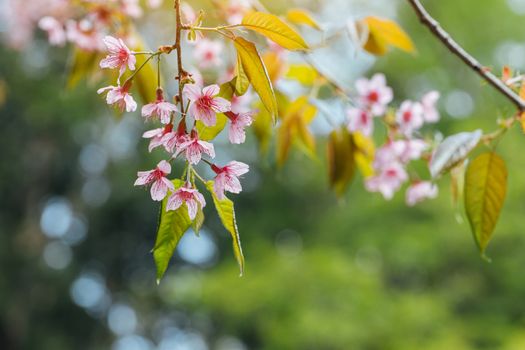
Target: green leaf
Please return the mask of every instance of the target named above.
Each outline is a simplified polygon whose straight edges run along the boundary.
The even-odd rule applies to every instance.
[[[188,215],[187,208],[184,204],[179,209],[172,211],[166,211],[166,207],[168,196],[161,203],[160,219],[157,232],[157,236],[153,252],[154,259],[157,267],[157,283],[159,283],[168,267],[169,262],[173,255],[176,247],[181,238],[191,225],[192,223]],[[182,187],[183,183],[181,180],[177,179],[172,181],[176,188]]]
[[[199,139],[207,141],[214,139],[224,128],[226,126],[228,119],[222,112],[217,115],[217,123],[213,126],[209,127],[200,121],[196,121],[196,128],[199,135]],[[220,86],[220,91],[218,96],[222,97],[228,100],[231,100],[234,93],[234,85],[232,81],[224,83]]]
[[[192,227],[196,236],[199,236],[200,230],[201,229],[204,222],[205,218],[202,208],[199,206],[196,216],[192,224]]]
[[[157,80],[157,74],[154,62],[155,59],[151,59],[135,76],[133,85],[137,91],[143,103],[146,104],[156,100]],[[142,65],[147,58],[147,55],[136,55],[137,61],[136,65],[139,67]]]
[[[302,37],[293,29],[276,16],[272,14],[259,12],[251,12],[244,16],[241,24],[246,28],[257,32],[261,34],[286,49],[291,50],[304,50],[308,49],[308,46]]]
[[[494,152],[482,154],[473,160],[469,165],[465,175],[464,196],[466,213],[476,242],[483,257],[485,257],[485,250],[491,238],[505,199],[507,183],[507,170],[504,161]]]
[[[259,96],[265,107],[268,110],[274,121],[278,111],[277,103],[273,87],[264,64],[254,44],[241,37],[236,37],[234,43],[244,71],[254,89]]]
[[[244,258],[241,245],[240,238],[236,222],[234,206],[233,202],[227,198],[222,199],[224,200],[219,200],[216,195],[214,190],[213,181],[207,181],[206,186],[212,196],[215,207],[223,225],[228,231],[231,235],[233,240],[233,246],[234,254],[239,265],[240,271],[240,275],[242,276],[244,272]]]

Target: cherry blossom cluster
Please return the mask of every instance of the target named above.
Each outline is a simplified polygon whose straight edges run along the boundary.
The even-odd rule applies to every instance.
[[[239,105],[220,96],[220,87],[215,84],[203,87],[200,82],[196,82],[190,77],[181,83],[182,91],[182,100],[175,96],[172,103],[166,97],[163,89],[158,85],[155,100],[143,106],[141,112],[145,122],[159,123],[158,127],[144,133],[143,137],[150,140],[148,148],[150,152],[160,148],[169,158],[158,163],[154,170],[139,171],[135,186],[150,186],[151,198],[155,201],[162,201],[168,196],[166,210],[176,210],[184,204],[191,220],[195,219],[198,210],[206,205],[205,199],[195,186],[194,180],[195,176],[204,181],[194,167],[203,161],[207,164],[215,174],[213,186],[215,194],[219,200],[225,199],[225,192],[240,193],[242,189],[239,178],[250,170],[248,165],[237,161],[232,161],[222,167],[212,162],[215,157],[215,149],[213,143],[201,139],[197,130],[197,120],[207,127],[212,128],[217,125],[217,114],[224,114],[229,120],[228,132],[231,143],[240,144],[246,140],[245,128],[252,123],[253,111],[239,111]],[[107,47],[108,55],[100,63],[101,68],[119,70],[119,77],[116,86],[108,86],[98,90],[99,94],[106,94],[106,102],[122,111],[132,112],[137,109],[137,104],[130,91],[133,81],[134,73],[121,86],[120,79],[126,70],[135,71],[136,55],[121,39],[108,36],[103,40]],[[178,158],[183,158],[186,165],[183,173],[184,185],[177,189],[168,177],[172,171],[171,162]],[[152,57],[162,53],[153,53]]]
[[[12,46],[20,48],[24,46],[32,39],[35,26],[47,33],[49,44],[56,46],[62,46],[69,42],[77,47],[87,51],[100,51],[104,49],[103,39],[107,34],[113,32],[118,27],[124,28],[128,21],[141,17],[144,13],[139,0],[81,0],[77,1],[67,0],[7,0],[4,5],[3,13],[7,27],[8,40]],[[159,7],[164,0],[148,0],[147,5],[151,8]]]
[[[418,101],[407,100],[401,103],[400,107],[394,110],[389,106],[393,99],[393,89],[387,85],[384,74],[376,74],[369,80],[365,78],[357,80],[355,85],[357,96],[356,106],[347,109],[348,127],[349,132],[359,132],[366,136],[371,136],[374,131],[374,119],[381,119],[387,127],[387,140],[376,152],[373,166],[375,174],[366,179],[365,185],[368,191],[381,193],[385,199],[390,200],[405,182],[411,182],[406,192],[406,203],[411,206],[427,198],[436,198],[438,191],[437,186],[429,181],[421,181],[419,177],[410,175],[407,168],[410,162],[421,159],[429,152],[430,144],[422,138],[420,130],[427,123],[436,123],[441,118],[435,106],[439,98],[439,93],[435,91],[428,92]]]

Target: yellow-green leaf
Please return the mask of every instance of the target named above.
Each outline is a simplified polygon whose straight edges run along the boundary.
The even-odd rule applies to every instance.
[[[362,20],[368,26],[369,32],[369,36],[367,41],[364,46],[364,49],[373,54],[378,55],[383,55],[387,53],[390,46],[396,47],[407,52],[411,53],[415,51],[414,45],[411,39],[397,23],[391,20],[370,16]]]
[[[503,205],[506,193],[507,181],[507,170],[504,162],[495,152],[491,152],[482,154],[473,160],[469,165],[465,175],[464,192],[465,207],[467,216],[476,242],[483,257],[486,248],[491,238]]]
[[[266,109],[267,109],[274,120],[278,112],[276,99],[272,84],[269,77],[265,66],[254,44],[241,37],[237,37],[234,41],[235,46],[242,64],[242,67],[255,91],[259,96]]]
[[[196,128],[200,139],[207,141],[214,139],[224,128],[226,126],[228,118],[222,113],[217,114],[216,125],[209,127],[200,121],[196,121]],[[220,91],[218,96],[222,97],[230,101],[234,93],[234,84],[231,80],[230,82],[223,83],[220,87]]]
[[[157,283],[159,283],[163,276],[174,253],[176,246],[184,234],[188,229],[192,223],[188,215],[187,209],[185,205],[174,211],[166,211],[167,197],[162,202],[160,212],[160,217],[155,245],[153,249],[153,254],[157,269]],[[172,181],[176,188],[182,187],[183,182],[177,179]]]
[[[101,53],[95,52],[85,51],[77,48],[73,50],[70,66],[68,78],[67,83],[67,88],[74,88],[82,80],[91,77],[95,72],[99,70],[99,62],[102,57]]]
[[[240,58],[238,54],[237,56],[237,62],[235,68],[235,93],[237,96],[241,96],[245,94],[249,87],[250,82],[246,74],[243,69],[242,63]]]
[[[246,14],[242,21],[242,25],[246,28],[257,32],[265,36],[279,45],[289,50],[303,50],[308,49],[308,46],[301,36],[293,29],[278,17],[272,14],[259,12],[253,12]]]
[[[273,128],[272,119],[267,111],[259,101],[254,109],[259,111],[257,115],[254,119],[251,129],[256,137],[258,141],[259,146],[259,150],[262,155],[266,154],[269,148],[270,144],[273,134]],[[276,96],[278,104],[279,115],[284,115],[287,108],[289,104],[288,96],[276,90]]]
[[[374,141],[370,138],[358,132],[352,133],[352,139],[355,147],[354,158],[357,167],[363,177],[366,178],[374,175],[373,163],[375,156],[375,146]]]
[[[301,24],[309,26],[317,30],[321,30],[321,28],[318,23],[314,20],[309,12],[305,10],[301,9],[290,9],[287,13],[287,19],[291,22],[297,24]]]
[[[209,181],[205,184],[208,190],[212,196],[214,204],[218,213],[220,219],[223,225],[228,231],[231,235],[233,240],[233,246],[234,254],[239,265],[240,271],[240,275],[242,276],[244,272],[244,258],[241,245],[240,238],[236,222],[234,206],[233,202],[230,199],[226,198],[219,200],[216,195],[213,187],[214,181]]]
[[[327,153],[329,177],[330,186],[338,196],[342,196],[346,191],[354,176],[356,167],[354,158],[355,146],[351,135],[345,127],[332,131],[329,137],[327,147]]]
[[[157,81],[157,71],[151,59],[135,76],[133,85],[137,91],[141,99],[144,104],[150,103],[156,99]],[[148,57],[145,55],[137,55],[137,67],[141,66]]]
[[[263,62],[266,68],[271,82],[274,83],[280,78],[284,72],[286,68],[286,63],[282,60],[281,55],[277,53],[272,51],[267,51],[262,57]]]

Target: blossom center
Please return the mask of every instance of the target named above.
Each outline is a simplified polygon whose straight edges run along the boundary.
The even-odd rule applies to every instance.
[[[377,91],[373,91],[368,94],[367,98],[370,102],[375,103],[379,101],[379,95]]]

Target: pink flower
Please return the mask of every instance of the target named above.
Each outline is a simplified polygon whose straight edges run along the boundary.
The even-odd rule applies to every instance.
[[[171,153],[166,147],[164,137],[165,136],[172,133],[173,124],[169,124],[164,127],[151,130],[144,132],[142,137],[150,140],[148,148],[149,152],[163,144],[167,151]]]
[[[229,24],[233,25],[234,24],[240,24],[245,14],[251,9],[251,5],[249,0],[230,0],[227,6],[225,11],[227,16],[227,20]]]
[[[171,119],[170,118],[173,112],[177,111],[177,107],[173,104],[164,100],[163,93],[162,89],[160,87],[157,91],[157,101],[153,102],[142,107],[142,116],[146,118],[146,122],[147,121],[152,118],[159,118],[162,124],[166,124],[170,123]]]
[[[159,201],[163,200],[166,196],[169,189],[173,191],[174,190],[174,186],[172,182],[165,177],[171,173],[171,166],[166,160],[160,161],[155,169],[148,171],[139,171],[137,174],[138,177],[133,186],[140,186],[152,184],[150,192],[151,192],[151,196],[154,201]]]
[[[219,93],[220,89],[218,85],[210,85],[201,90],[200,86],[193,85],[186,85],[184,89],[184,94],[190,101],[190,105],[188,110],[189,114],[197,120],[201,120],[206,126],[214,126],[216,123],[216,114],[225,112],[231,110],[231,103],[224,98],[215,96]]]
[[[400,163],[395,162],[391,162],[390,164],[385,165],[379,174],[368,178],[365,183],[366,190],[373,192],[380,192],[386,200],[390,200],[394,194],[408,178],[408,174],[404,168]]]
[[[244,129],[248,126],[252,124],[253,120],[253,112],[240,113],[226,112],[226,116],[230,119],[229,134],[229,139],[232,144],[240,144],[245,142],[246,136]]]
[[[191,136],[189,140],[180,144],[177,148],[174,157],[177,157],[180,153],[185,152],[185,156],[189,163],[194,165],[199,163],[202,157],[202,153],[208,154],[211,158],[215,158],[215,153],[213,144],[205,141],[199,140],[196,131],[192,131]]]
[[[102,88],[97,91],[98,94],[101,94],[107,91],[106,101],[108,105],[113,105],[114,103],[121,112],[125,110],[128,112],[132,112],[136,110],[137,104],[129,92],[129,88],[131,87],[131,83],[126,83],[123,87],[119,86],[110,86]]]
[[[253,102],[255,97],[252,91],[248,90],[246,93],[241,96],[233,95],[231,101],[231,111],[235,113],[239,113],[244,112],[250,110],[250,107]],[[231,80],[230,78],[228,81]]]
[[[212,164],[212,170],[217,174],[214,181],[214,190],[217,196],[217,198],[221,200],[225,198],[224,191],[227,191],[233,193],[239,193],[243,190],[239,180],[239,177],[243,175],[249,171],[249,166],[243,162],[232,161],[223,167],[218,167]]]
[[[139,4],[139,0],[120,0],[121,2],[121,11],[129,16],[134,18],[138,18],[142,16],[143,12],[141,7]]]
[[[413,132],[422,127],[424,122],[423,115],[423,108],[421,104],[417,102],[408,101],[404,101],[401,105],[400,109],[396,112],[396,121],[398,124],[400,131],[405,135],[410,136]]]
[[[194,58],[200,68],[203,69],[215,67],[222,65],[222,56],[223,44],[219,41],[214,41],[204,38],[196,42],[196,44],[193,53]]]
[[[440,96],[439,92],[435,91],[431,91],[427,93],[422,97],[421,103],[423,110],[423,115],[425,122],[430,123],[434,123],[440,120],[440,116],[439,112],[436,107],[436,104]]]
[[[182,144],[186,142],[190,139],[186,131],[186,126],[184,121],[181,121],[176,131],[171,131],[167,133],[162,137],[161,141],[165,148],[167,152],[172,153],[174,149],[180,148]]]
[[[100,62],[100,67],[105,68],[114,69],[119,68],[119,77],[123,75],[123,74],[128,66],[130,70],[135,70],[136,58],[132,51],[125,45],[122,39],[118,39],[111,36],[106,36],[103,40],[109,52],[105,59]]]
[[[68,40],[73,43],[80,48],[87,51],[99,51],[103,49],[103,40],[101,32],[97,29],[92,21],[85,19],[78,21],[72,20],[66,21],[66,35]]]
[[[46,17],[41,18],[38,24],[41,29],[47,32],[50,45],[63,46],[67,39],[63,24],[53,17],[49,16],[44,16]]]
[[[359,95],[359,103],[363,108],[367,109],[375,116],[383,115],[386,111],[386,106],[393,100],[393,92],[391,88],[386,85],[386,77],[382,74],[376,74],[369,80],[363,78],[356,80],[356,88]]]
[[[422,153],[429,147],[425,141],[418,139],[410,139],[406,140],[399,140],[394,142],[394,146],[396,154],[402,163],[407,163],[412,160],[416,160],[421,158]]]
[[[421,181],[413,183],[407,190],[406,193],[406,201],[407,205],[412,206],[426,199],[432,199],[437,197],[438,193],[438,189],[436,185],[430,182],[426,181]]]
[[[182,15],[186,23],[193,23],[196,21],[197,17],[197,15],[192,7],[187,2],[183,2],[182,4],[181,2],[181,9]]]
[[[188,215],[191,220],[194,220],[200,207],[201,208],[205,207],[206,203],[204,198],[202,194],[196,189],[192,187],[190,183],[186,182],[185,185],[176,190],[169,198],[166,206],[166,210],[176,210],[181,207],[183,203],[185,203],[188,211]]]
[[[372,114],[368,111],[357,108],[352,107],[347,109],[347,117],[348,121],[347,128],[350,132],[360,132],[366,136],[370,136],[373,132],[373,118]]]

